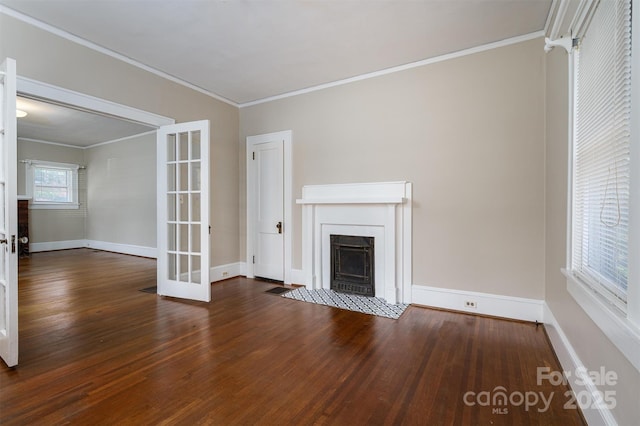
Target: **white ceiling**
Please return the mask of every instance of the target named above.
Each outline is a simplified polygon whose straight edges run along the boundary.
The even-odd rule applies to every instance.
[[[494,42],[543,30],[552,0],[345,0],[321,1],[265,0],[261,1],[167,0],[127,1],[99,0],[0,0],[7,7],[202,89],[239,105],[379,71]]]
[[[28,116],[17,119],[17,130],[19,139],[61,144],[76,147],[85,147],[121,139],[129,136],[156,130],[151,127],[117,118],[97,114],[68,107],[26,98],[19,96],[16,103],[17,109],[27,112]]]

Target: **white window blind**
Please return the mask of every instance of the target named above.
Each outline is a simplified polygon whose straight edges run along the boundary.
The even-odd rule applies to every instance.
[[[69,203],[73,202],[73,171],[69,169],[41,166],[34,166],[34,181],[33,198],[35,202]]]
[[[631,1],[601,0],[595,11],[590,24],[578,47],[575,57],[575,98],[573,172],[572,259],[571,266],[574,274],[620,309],[626,311],[628,268],[628,219],[629,215],[630,131],[631,35]]]
[[[79,207],[78,198],[78,175],[79,165],[35,160],[21,160],[25,163],[26,181],[26,192],[33,200],[30,204],[30,209],[76,209]]]

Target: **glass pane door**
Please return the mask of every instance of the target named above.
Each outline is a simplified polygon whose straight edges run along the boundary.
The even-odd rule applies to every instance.
[[[210,301],[209,265],[209,219],[208,187],[202,184],[209,181],[209,135],[209,121],[201,121],[161,127],[158,133],[158,243],[158,294],[160,295]]]

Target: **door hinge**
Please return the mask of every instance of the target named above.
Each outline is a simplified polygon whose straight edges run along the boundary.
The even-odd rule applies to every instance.
[[[252,159],[255,160],[255,152],[252,152]]]
[[[255,256],[256,255],[252,256],[252,263],[255,264]]]
[[[211,233],[211,226],[208,226],[209,236]]]

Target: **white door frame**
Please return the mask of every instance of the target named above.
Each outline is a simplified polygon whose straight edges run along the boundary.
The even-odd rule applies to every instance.
[[[283,190],[284,198],[284,216],[283,220],[284,238],[284,284],[292,284],[292,236],[293,232],[292,211],[292,130],[271,133],[246,137],[246,204],[247,208],[246,225],[246,277],[254,278],[253,256],[254,248],[254,238],[253,219],[256,212],[255,199],[255,189],[254,185],[255,173],[252,157],[253,145],[269,142],[278,139],[283,140],[284,156],[284,186]]]
[[[133,121],[153,127],[157,129],[162,126],[174,124],[174,119],[128,106],[67,89],[24,77],[17,76],[17,94],[34,97],[43,100],[79,108],[88,112],[120,118]],[[157,248],[143,254],[146,256],[157,257]]]
[[[43,99],[61,103],[68,105],[77,107],[88,111],[117,117],[131,120],[157,128],[175,123],[174,119],[138,109],[103,99],[66,89],[55,86],[42,82],[23,77],[17,76],[17,89],[18,95],[28,95]]]

